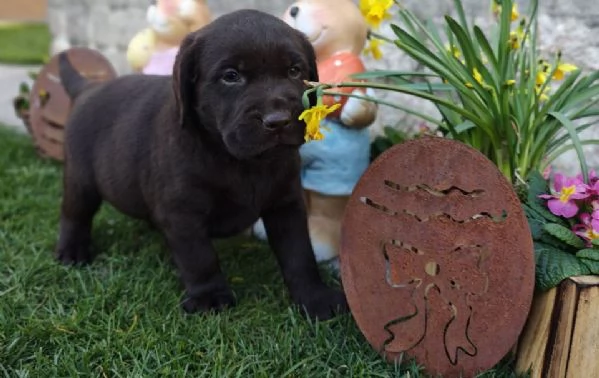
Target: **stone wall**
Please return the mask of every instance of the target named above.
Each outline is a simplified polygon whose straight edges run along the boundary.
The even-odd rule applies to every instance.
[[[125,52],[130,39],[140,30],[147,27],[145,15],[147,8],[150,4],[150,0],[48,0],[48,19],[55,41],[53,48],[54,52],[61,50],[69,46],[85,46],[97,49],[110,59],[119,73],[126,73],[130,71],[126,63]],[[259,9],[277,15],[281,14],[291,2],[286,0],[207,0],[214,17],[217,17],[227,12],[243,8],[250,8]]]
[[[99,50],[109,58],[121,74],[129,72],[125,59],[125,50],[129,40],[137,31],[146,26],[144,14],[150,0],[48,0],[48,18],[55,40],[54,51],[70,46],[88,46]],[[541,6],[539,19],[540,37],[540,48],[548,57],[561,50],[566,61],[571,62],[588,71],[599,70],[599,2],[595,0],[540,0]],[[253,8],[280,15],[292,0],[207,0],[215,17],[239,8]],[[444,14],[452,11],[452,0],[402,0],[403,4],[416,12],[420,17],[440,19]],[[420,120],[390,108],[381,108],[379,116],[371,130],[377,134],[385,124],[410,129],[416,128]],[[416,68],[413,62],[392,46],[384,46],[384,59],[377,61],[365,59],[369,68],[387,68],[412,70]],[[469,14],[483,29],[492,22],[488,0],[462,0]],[[431,114],[436,114],[434,107],[427,103],[407,96],[378,93],[382,97],[388,97]],[[559,159],[558,166],[568,171],[578,170],[575,155],[569,154]],[[587,148],[585,152],[591,165],[599,169],[599,148]],[[599,139],[599,123],[584,135]],[[526,9],[527,0],[521,0],[520,10]],[[382,31],[391,36],[388,25],[384,25]]]

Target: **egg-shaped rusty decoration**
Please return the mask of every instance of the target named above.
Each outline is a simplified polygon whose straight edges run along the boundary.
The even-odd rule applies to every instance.
[[[58,55],[54,55],[47,64],[43,66],[34,83],[30,95],[29,128],[36,146],[40,155],[61,161],[64,157],[63,147],[64,135],[64,128],[71,109],[71,101],[64,89],[60,80],[58,64]],[[66,51],[68,58],[75,69],[83,76],[92,82],[101,82],[115,78],[117,73],[106,57],[97,51],[82,47],[74,47]]]
[[[394,146],[376,159],[362,177],[350,199],[343,222],[340,256],[342,281],[354,319],[371,346],[392,362],[402,355],[413,358],[431,374],[446,377],[472,377],[498,363],[516,343],[525,323],[532,301],[535,275],[533,243],[525,214],[511,185],[492,162],[479,152],[461,142],[435,137],[424,137]]]

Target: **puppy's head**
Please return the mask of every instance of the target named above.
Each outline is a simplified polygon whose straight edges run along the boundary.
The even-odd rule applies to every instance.
[[[264,154],[278,146],[300,147],[304,140],[305,123],[297,119],[303,110],[302,97],[305,87],[304,80],[318,81],[314,50],[305,36],[274,16],[254,10],[241,10],[222,16],[203,28],[188,35],[183,42],[175,63],[173,81],[180,123],[185,127],[202,128],[220,138],[228,152],[239,159],[247,159]]]

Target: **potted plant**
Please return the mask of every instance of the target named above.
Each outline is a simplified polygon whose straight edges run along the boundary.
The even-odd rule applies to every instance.
[[[566,372],[575,376],[594,376],[599,368],[596,357],[598,351],[596,340],[599,336],[599,330],[595,318],[599,305],[599,177],[591,170],[587,184],[581,175],[567,177],[559,173],[553,175],[551,191],[546,179],[537,172],[531,174],[527,197],[523,205],[534,240],[536,259],[536,286],[537,290],[525,329],[521,337],[518,353],[517,370],[524,371],[531,369],[534,377],[555,376],[566,376]]]
[[[579,313],[599,305],[599,299],[579,307],[579,299],[594,296],[599,280],[573,277],[599,274],[599,203],[597,177],[589,172],[582,148],[584,144],[599,144],[599,140],[581,140],[579,134],[596,125],[599,114],[599,72],[584,73],[575,66],[564,61],[560,53],[550,57],[541,56],[537,47],[537,22],[538,0],[530,0],[528,12],[521,16],[513,0],[492,0],[492,9],[497,21],[493,32],[486,32],[477,25],[469,25],[461,0],[453,0],[457,17],[445,16],[442,27],[431,21],[421,21],[413,12],[390,0],[361,0],[361,9],[373,28],[369,50],[375,57],[380,55],[378,43],[391,43],[425,68],[424,72],[387,71],[376,70],[354,76],[355,81],[339,83],[311,83],[304,100],[307,108],[307,94],[314,91],[319,99],[324,94],[344,95],[336,91],[342,87],[366,87],[416,96],[434,103],[441,114],[440,119],[400,104],[371,97],[363,98],[413,114],[436,126],[441,135],[467,144],[481,152],[493,162],[518,191],[530,225],[535,245],[537,296],[519,348],[518,370],[525,370],[532,366],[534,375],[548,374],[547,367],[551,365],[554,372],[564,368],[570,357],[568,348],[576,352],[577,365],[570,363],[570,368],[599,369],[599,364],[595,358],[596,347],[590,348],[572,334],[577,313],[581,323],[577,326],[589,335],[599,337],[599,327],[584,320],[593,318]],[[581,174],[575,178],[546,174],[553,159],[573,148],[580,162]],[[317,134],[320,117],[328,111],[320,102],[316,107],[306,109],[303,118],[308,121],[308,139]],[[396,5],[398,23],[390,25],[395,35],[392,39],[377,32],[376,28]],[[568,321],[557,320],[563,330],[556,331],[555,321],[561,316],[569,316]],[[586,372],[574,371],[573,376],[585,376]],[[540,331],[553,336],[543,338],[538,335]],[[543,363],[543,358],[554,359],[553,363]]]

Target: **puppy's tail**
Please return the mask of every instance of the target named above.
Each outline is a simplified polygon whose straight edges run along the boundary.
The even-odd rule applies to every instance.
[[[66,52],[61,52],[58,57],[59,70],[59,74],[61,82],[66,92],[72,100],[76,98],[85,88],[89,84],[88,80],[79,73],[73,66],[69,60],[67,56]]]

